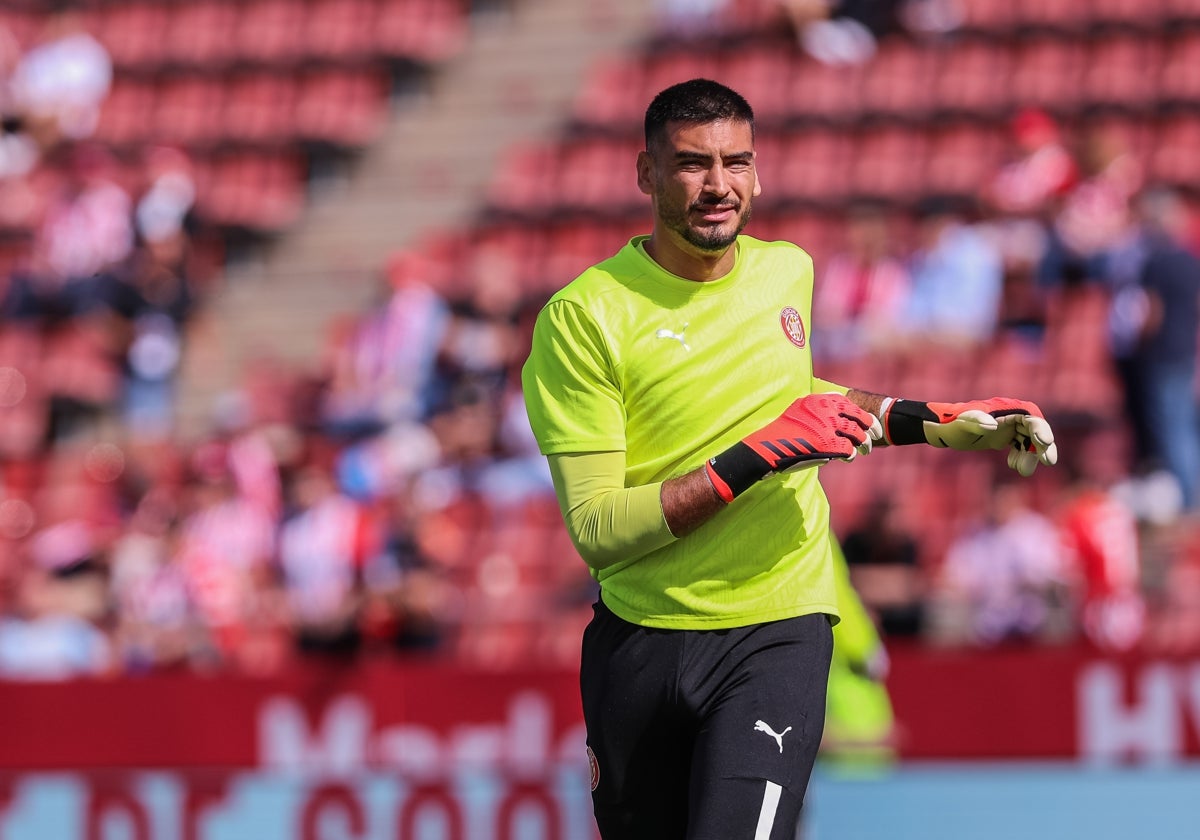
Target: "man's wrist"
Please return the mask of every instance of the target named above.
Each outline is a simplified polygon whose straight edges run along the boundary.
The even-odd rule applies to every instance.
[[[770,465],[743,442],[739,442],[707,461],[705,465],[706,472],[716,492],[727,504],[770,472]]]
[[[892,445],[908,445],[929,442],[925,430],[925,422],[938,422],[936,414],[930,409],[927,403],[910,400],[886,398],[880,417],[886,441]]]

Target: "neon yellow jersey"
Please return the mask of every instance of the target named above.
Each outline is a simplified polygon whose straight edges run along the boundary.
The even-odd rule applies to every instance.
[[[780,415],[795,398],[837,387],[813,378],[808,334],[813,278],[811,257],[793,244],[738,237],[736,265],[726,277],[701,284],[667,273],[643,251],[644,236],[635,238],[615,256],[591,268],[552,297],[538,317],[530,356],[523,369],[523,386],[531,424],[543,454],[598,451],[625,451],[625,487],[650,484],[686,473]],[[624,619],[644,626],[686,629],[726,628],[818,612],[838,615],[830,547],[828,502],[812,467],[760,481],[696,531],[646,555],[593,570],[609,608]],[[848,465],[833,463],[824,469],[846,469]]]

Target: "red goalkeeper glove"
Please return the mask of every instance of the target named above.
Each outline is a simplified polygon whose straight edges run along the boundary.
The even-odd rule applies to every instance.
[[[814,394],[795,400],[779,418],[708,461],[705,468],[715,489],[725,502],[730,502],[756,482],[772,474],[800,467],[817,466],[833,459],[853,460],[857,453],[870,453],[873,440],[881,439],[882,431],[878,419],[839,394]]]
[[[1031,476],[1039,464],[1054,465],[1057,460],[1057,451],[1051,427],[1035,403],[1004,397],[959,403],[928,403],[906,400],[886,400],[881,413],[886,443],[898,445],[920,443],[966,451],[1009,449],[1008,465],[1024,476]]]

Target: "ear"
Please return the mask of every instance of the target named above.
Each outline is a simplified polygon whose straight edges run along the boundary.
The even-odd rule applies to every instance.
[[[653,176],[654,162],[649,152],[644,150],[639,152],[636,163],[637,175],[637,184],[640,191],[644,194],[649,195],[653,195],[653,186],[654,180]]]
[[[754,186],[752,192],[752,197],[757,197],[761,194],[762,190],[761,184],[758,173],[757,166],[755,166],[754,175]]]

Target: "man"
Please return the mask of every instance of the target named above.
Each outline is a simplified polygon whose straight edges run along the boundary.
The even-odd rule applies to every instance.
[[[522,380],[532,427],[548,459],[568,531],[600,584],[601,596],[583,642],[581,685],[597,823],[605,840],[791,839],[822,734],[827,676],[837,611],[827,501],[811,466],[854,458],[879,443],[1013,449],[1008,461],[1024,473],[1055,459],[1051,432],[1034,404],[1010,400],[931,406],[847,389],[813,377],[807,330],[813,279],[811,258],[792,243],[765,243],[741,234],[758,193],[752,109],[737,92],[700,78],[661,91],[645,112],[646,149],[637,156],[637,184],[652,202],[654,228],[559,291],[540,313]]]

